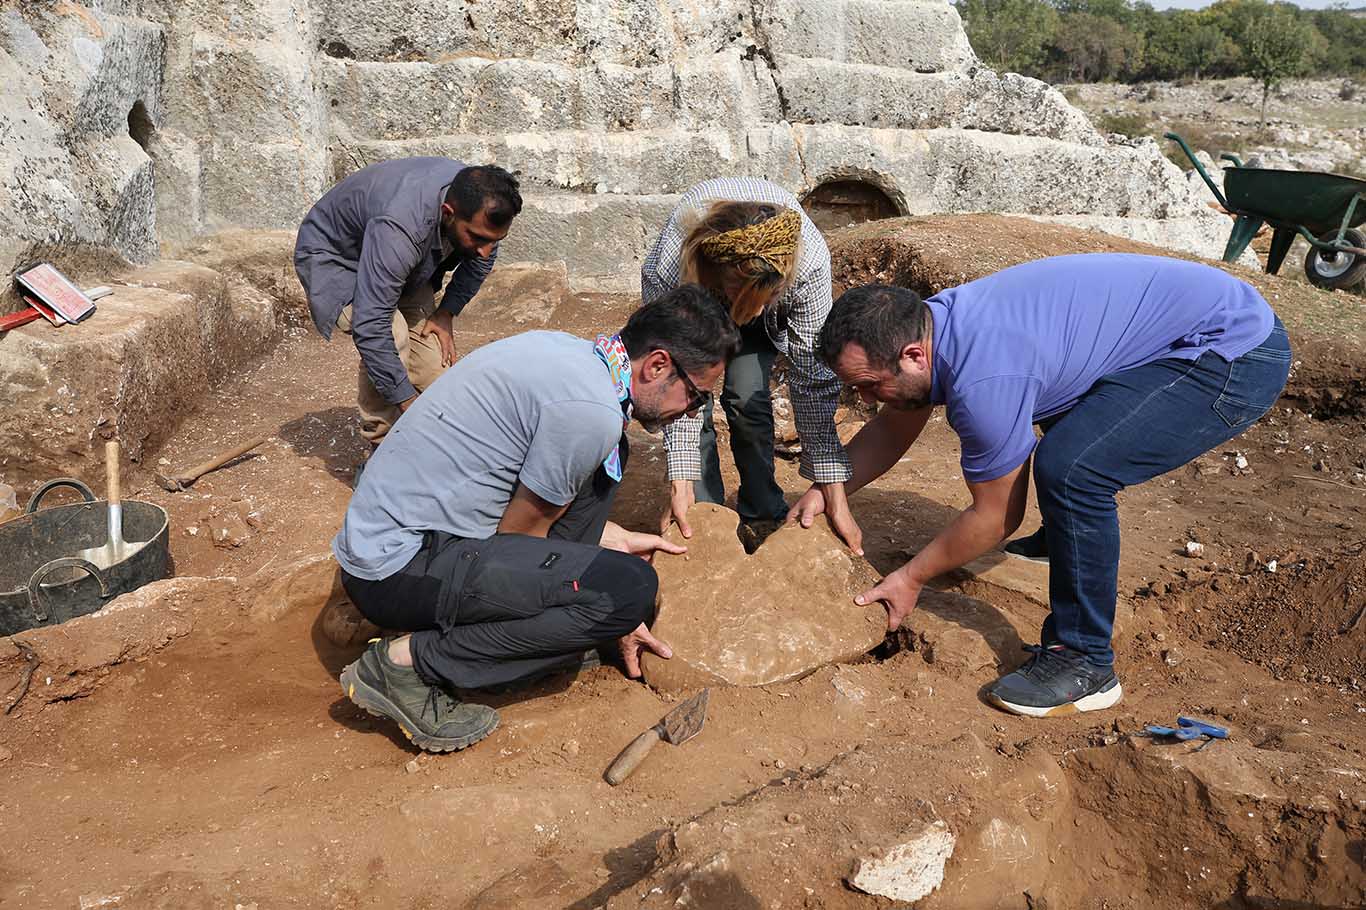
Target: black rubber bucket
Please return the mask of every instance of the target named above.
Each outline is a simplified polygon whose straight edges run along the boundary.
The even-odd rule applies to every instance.
[[[126,499],[122,504],[124,540],[131,544],[146,543],[105,570],[74,554],[108,543],[108,507],[81,481],[63,477],[42,485],[29,501],[25,515],[0,526],[0,637],[41,626],[54,625],[98,610],[111,599],[166,576],[169,559],[169,520],[165,509],[150,503]],[[75,487],[86,501],[39,510],[40,501],[49,491],[61,487]]]

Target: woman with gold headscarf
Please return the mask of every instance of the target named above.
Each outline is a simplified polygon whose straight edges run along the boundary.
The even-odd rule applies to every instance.
[[[761,538],[778,523],[797,517],[808,527],[814,516],[791,513],[773,472],[774,422],[769,390],[772,366],[779,350],[788,356],[792,408],[801,445],[800,473],[824,493],[824,510],[835,530],[856,551],[861,552],[861,533],[848,508],[843,488],[852,471],[833,422],[841,388],[839,380],[814,354],[815,341],[832,304],[830,257],[826,242],[790,192],[764,179],[738,177],[708,180],[687,190],[642,264],[642,297],[648,303],[684,283],[698,282],[728,304],[742,335],[742,349],[725,372],[721,402],[730,426],[731,448],[740,477],[736,508],[744,522]],[[685,538],[692,535],[686,516],[693,501],[725,502],[710,399],[697,417],[682,417],[665,429],[671,499],[660,524],[677,523]]]

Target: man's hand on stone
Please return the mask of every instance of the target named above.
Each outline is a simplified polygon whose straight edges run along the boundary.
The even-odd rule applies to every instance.
[[[688,552],[685,546],[673,543],[658,535],[626,530],[613,522],[607,522],[598,544],[604,548],[638,556],[649,561],[657,551],[677,555]]]
[[[441,349],[443,367],[450,367],[454,362],[456,355],[452,332],[452,316],[450,312],[443,309],[439,309],[425,320],[419,332],[420,336],[436,335]]]
[[[923,584],[913,578],[907,567],[903,567],[888,575],[875,587],[854,597],[856,604],[864,605],[882,601],[888,611],[888,631],[896,631],[905,617],[910,613],[917,603]]]
[[[811,488],[792,506],[787,515],[787,522],[798,521],[804,529],[811,527],[816,517],[824,513],[826,507],[825,498],[820,484],[813,484]]]
[[[851,512],[843,483],[816,484],[822,491],[826,517],[832,529],[855,554],[862,556],[862,531]]]
[[[694,480],[672,480],[670,484],[670,498],[661,520],[660,532],[665,533],[671,524],[677,524],[684,539],[690,539],[692,534],[687,515],[691,507],[696,502],[695,495]]]
[[[641,677],[640,656],[643,651],[647,650],[665,659],[672,658],[672,649],[668,644],[654,637],[643,622],[635,630],[619,639],[619,646],[628,676],[632,678]]]
[[[843,483],[815,483],[788,512],[787,522],[797,521],[803,528],[810,528],[820,514],[825,514],[832,529],[841,540],[857,555],[863,555],[862,532],[849,507]]]

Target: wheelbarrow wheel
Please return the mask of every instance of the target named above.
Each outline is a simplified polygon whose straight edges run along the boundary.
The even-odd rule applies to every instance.
[[[1309,281],[1316,286],[1328,289],[1343,289],[1352,287],[1366,278],[1366,256],[1345,252],[1327,253],[1314,246],[1305,258],[1304,268]],[[1345,232],[1344,240],[1347,245],[1359,248],[1366,248],[1366,236],[1361,231],[1350,229]],[[1338,232],[1334,231],[1319,238],[1327,242],[1336,238]]]

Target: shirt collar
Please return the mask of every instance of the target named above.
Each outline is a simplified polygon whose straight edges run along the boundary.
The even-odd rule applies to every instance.
[[[945,391],[946,365],[941,354],[941,342],[945,335],[950,312],[949,307],[931,298],[925,301],[930,312],[931,324],[931,380],[930,403],[934,405],[943,405],[945,401]]]

